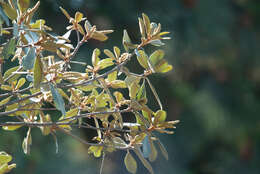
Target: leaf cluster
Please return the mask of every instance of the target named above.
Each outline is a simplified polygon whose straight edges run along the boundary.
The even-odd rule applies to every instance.
[[[168,153],[160,141],[153,132],[172,134],[177,121],[166,121],[167,114],[164,110],[158,95],[148,77],[155,73],[165,73],[173,69],[164,58],[164,53],[163,49],[157,49],[149,55],[144,51],[147,44],[159,47],[165,45],[161,40],[170,38],[164,36],[170,32],[161,32],[161,25],[150,21],[149,17],[144,14],[139,18],[140,38],[140,43],[132,43],[126,29],[123,33],[122,43],[125,50],[121,50],[118,46],[114,46],[112,50],[108,49],[101,50],[96,47],[90,57],[92,64],[74,61],[80,47],[92,39],[102,42],[108,40],[108,35],[114,30],[99,30],[80,12],[76,12],[73,18],[65,9],[60,8],[70,24],[66,28],[65,34],[61,36],[55,36],[51,34],[52,28],[47,25],[45,19],[32,20],[41,2],[38,2],[30,8],[30,0],[18,0],[16,1],[1,1],[0,26],[1,34],[6,34],[11,38],[1,45],[0,50],[1,67],[5,65],[5,60],[18,61],[19,65],[11,68],[0,74],[1,90],[6,92],[0,95],[0,117],[6,117],[16,121],[0,123],[4,130],[13,131],[21,127],[28,127],[22,146],[24,153],[29,154],[33,138],[31,134],[34,127],[39,127],[44,136],[52,135],[57,145],[56,132],[62,132],[90,146],[88,152],[96,157],[100,157],[106,153],[111,153],[118,150],[123,150],[127,152],[124,161],[127,170],[131,173],[137,173],[137,162],[130,152],[134,152],[150,173],[154,173],[150,163],[156,160],[159,148],[165,158],[168,159]],[[85,141],[72,133],[74,127],[93,129],[98,132],[91,142]],[[150,88],[159,107],[157,110],[149,107],[146,89]],[[129,70],[126,66],[129,61],[135,61],[143,68],[143,73],[138,74]],[[85,71],[81,72],[71,69],[72,62],[84,66]],[[126,113],[131,113],[135,121],[130,123],[123,121]],[[70,37],[72,32],[76,32],[78,41],[76,45],[71,44]],[[96,125],[88,124],[84,118],[92,119]],[[61,113],[58,117],[50,112],[55,109]],[[124,94],[121,89],[127,89],[128,95]],[[13,27],[2,27],[10,25],[10,19]]]

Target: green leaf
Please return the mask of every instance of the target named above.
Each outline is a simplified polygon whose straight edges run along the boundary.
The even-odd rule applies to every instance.
[[[98,64],[98,63],[100,60],[99,56],[101,52],[99,52],[101,51],[97,48],[93,50],[92,57],[92,64],[95,68]]]
[[[54,85],[50,83],[49,86],[52,94],[53,100],[57,109],[61,111],[64,116],[66,115],[65,105],[64,101],[62,97],[59,93],[57,88],[55,87],[54,86]]]
[[[127,145],[124,140],[119,137],[114,137],[112,140],[115,147],[116,148],[122,148],[127,147]]]
[[[156,160],[158,153],[156,148],[153,142],[153,140],[149,139],[150,149],[151,147],[151,152],[149,156],[149,161],[154,162]]]
[[[166,120],[167,114],[164,110],[158,110],[155,114],[154,118],[155,116],[155,118],[154,122],[157,123],[161,123],[165,121]]]
[[[88,153],[93,153],[96,158],[100,157],[102,153],[103,147],[101,146],[90,146],[88,150]]]
[[[1,4],[3,8],[3,10],[8,17],[9,19],[13,20],[17,18],[17,13],[15,9],[14,9],[8,4],[2,1],[3,2],[0,1]]]
[[[23,86],[26,81],[25,78],[20,78],[15,88],[16,90]]]
[[[8,97],[0,101],[0,106],[5,104],[10,101],[10,99],[13,97],[11,96]]]
[[[155,39],[157,40],[153,40],[149,42],[150,44],[154,46],[159,46],[157,47],[165,45],[160,39]]]
[[[138,18],[139,22],[139,26],[141,35],[143,37],[145,37],[145,28],[143,20],[140,18]]]
[[[20,125],[18,126],[4,126],[2,127],[4,130],[11,131],[15,130],[23,126]]]
[[[118,58],[120,57],[120,49],[118,47],[114,46],[114,53],[117,59]]]
[[[115,80],[110,83],[111,87],[116,89],[119,88],[127,88],[126,83],[124,81],[120,80]]]
[[[111,58],[115,59],[115,55],[109,50],[108,49],[104,49],[104,53],[110,58]]]
[[[167,61],[163,59],[164,60],[160,60],[155,67],[155,70],[156,72],[165,73],[172,70],[172,65],[169,65]]]
[[[152,55],[151,54],[149,58],[153,66],[157,66],[156,65],[159,61],[163,59],[164,55],[164,51],[162,50],[157,50],[153,52]]]
[[[37,20],[35,21],[37,22],[30,24],[31,28],[38,29],[42,28],[44,25],[45,24],[45,20],[41,19]]]
[[[139,84],[138,84],[135,82],[133,82],[129,87],[128,85],[129,91],[129,96],[131,99],[135,99],[136,97],[136,95],[140,88]]]
[[[10,75],[13,75],[11,74],[19,69],[19,66],[17,66],[12,68],[11,68],[7,70],[4,74],[3,78],[6,80]],[[9,78],[8,82],[11,82],[17,80],[20,76],[20,74],[17,74],[13,76],[14,77]]]
[[[23,55],[22,61],[22,65],[25,70],[29,70],[33,68],[35,59],[36,57],[36,49],[34,48],[26,48],[25,51],[26,51],[26,55],[24,57]]]
[[[133,156],[131,155],[129,151],[128,150],[124,159],[124,161],[126,168],[130,173],[135,174],[137,170],[137,163]]]
[[[113,81],[117,79],[117,71],[115,71],[109,74],[107,79],[109,83],[110,82]]]
[[[9,155],[5,152],[1,151],[0,154],[0,166],[5,163],[9,163],[12,159],[12,156]]]
[[[34,88],[39,88],[40,86],[40,84],[43,78],[43,67],[41,59],[39,56],[37,56],[34,63],[33,74],[33,84]]]
[[[105,58],[107,59],[103,59],[98,62],[97,65],[99,68],[99,70],[101,70],[113,65],[114,65],[113,60],[112,58]]]
[[[9,57],[15,53],[16,44],[16,40],[15,38],[11,38],[4,46],[2,51],[2,55],[4,59],[8,59]]]
[[[30,4],[30,0],[17,0],[17,4],[19,9],[22,13],[24,12],[29,8]]]
[[[148,170],[151,174],[154,174],[154,172],[151,165],[142,155],[140,151],[140,149],[135,149],[134,151],[143,164]]]
[[[145,80],[144,80],[141,86],[138,91],[136,98],[139,103],[147,104],[145,103],[147,103],[146,90],[145,84]]]
[[[137,59],[139,63],[143,68],[148,69],[149,68],[148,61],[148,57],[144,51],[143,50],[139,50],[137,55]]]

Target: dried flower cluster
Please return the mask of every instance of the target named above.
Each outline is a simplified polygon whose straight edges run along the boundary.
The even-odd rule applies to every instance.
[[[170,39],[164,36],[170,32],[161,32],[161,25],[150,21],[147,15],[143,14],[139,20],[139,24],[141,36],[139,44],[132,43],[128,33],[124,29],[122,43],[125,50],[121,50],[115,45],[112,51],[108,49],[102,51],[97,48],[92,52],[91,65],[73,60],[80,47],[92,39],[103,42],[108,39],[108,35],[112,30],[99,30],[96,26],[91,24],[83,14],[77,11],[73,18],[65,9],[60,8],[63,13],[69,21],[70,25],[66,27],[67,31],[63,36],[55,36],[49,33],[53,29],[46,25],[44,18],[32,22],[33,17],[41,2],[37,2],[31,9],[29,0],[5,1],[1,0],[0,27],[1,34],[10,35],[9,40],[0,47],[0,64],[2,68],[7,60],[19,62],[19,66],[15,66],[0,74],[1,90],[5,92],[0,95],[0,117],[11,118],[6,122],[0,122],[0,126],[5,130],[13,131],[21,127],[29,127],[23,142],[22,147],[26,154],[30,153],[30,146],[32,142],[31,131],[36,127],[40,128],[43,135],[52,135],[57,142],[56,132],[60,131],[76,139],[85,144],[90,145],[89,152],[97,157],[119,150],[127,151],[124,161],[127,169],[130,173],[137,173],[137,162],[130,153],[134,151],[150,173],[154,173],[151,165],[148,161],[154,161],[157,156],[157,148],[159,148],[166,159],[169,157],[166,150],[160,141],[154,134],[154,132],[173,134],[172,130],[178,121],[166,121],[166,114],[155,89],[148,78],[152,73],[165,73],[171,70],[172,66],[164,59],[164,52],[160,49],[155,50],[150,56],[145,53],[145,46],[150,44],[159,47],[163,45],[162,39]],[[72,128],[96,129],[97,133],[91,142],[85,141],[72,133]],[[131,72],[126,66],[131,59],[135,59],[144,69],[142,74]],[[160,109],[156,110],[149,107],[146,91],[149,86]],[[85,72],[77,72],[70,67],[73,62],[85,67]],[[78,41],[76,45],[71,44],[70,38],[71,32],[76,32]],[[133,117],[134,122],[125,122],[124,116]],[[61,112],[59,116],[52,114],[53,109]],[[94,124],[87,123],[86,119],[93,120]],[[10,28],[10,19],[13,23]],[[8,168],[1,173],[7,172]]]

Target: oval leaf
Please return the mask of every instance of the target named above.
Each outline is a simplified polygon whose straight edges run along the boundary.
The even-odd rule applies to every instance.
[[[52,94],[53,100],[57,109],[61,111],[63,115],[66,115],[65,105],[64,101],[62,97],[59,93],[56,87],[55,88],[53,84],[49,84],[50,89]]]
[[[130,173],[135,174],[137,170],[137,163],[133,156],[131,155],[129,151],[127,151],[127,153],[124,159],[124,162],[127,169]]]
[[[33,76],[33,84],[34,88],[39,88],[41,82],[43,78],[43,67],[42,63],[41,58],[37,56],[37,57],[34,63]]]
[[[26,48],[25,51],[26,49],[26,54],[27,55],[23,56],[22,61],[22,65],[25,70],[29,70],[33,68],[34,62],[36,56],[36,52],[35,48]]]

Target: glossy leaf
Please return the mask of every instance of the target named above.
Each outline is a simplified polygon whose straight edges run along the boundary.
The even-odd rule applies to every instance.
[[[44,75],[43,74],[43,67],[41,59],[39,56],[37,56],[34,63],[33,74],[33,84],[34,88],[39,88]]]
[[[83,18],[83,14],[79,12],[76,12],[75,17],[76,22],[79,23]]]
[[[36,56],[36,49],[34,48],[26,48],[25,50],[26,52],[26,54],[27,55],[23,56],[22,61],[22,65],[25,70],[29,70],[33,68],[34,63]]]
[[[137,170],[137,163],[133,156],[131,155],[129,151],[128,150],[124,159],[124,161],[126,168],[130,173],[135,174]]]
[[[153,66],[157,66],[156,65],[162,58],[163,60],[164,55],[164,51],[162,50],[156,50],[156,51],[152,53],[152,56],[151,54],[149,58]]]
[[[66,115],[65,105],[64,101],[62,97],[58,91],[56,87],[55,88],[53,84],[49,84],[50,89],[52,94],[53,100],[57,109],[61,111],[63,115]]]
[[[104,53],[110,58],[111,58],[115,59],[115,55],[109,50],[108,49],[104,49]]]

